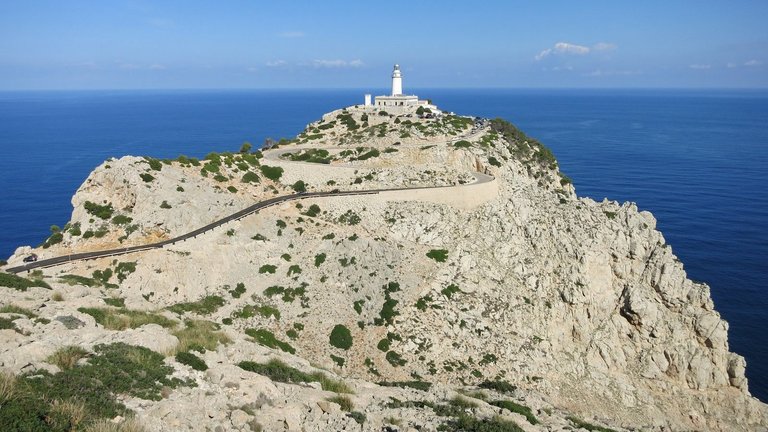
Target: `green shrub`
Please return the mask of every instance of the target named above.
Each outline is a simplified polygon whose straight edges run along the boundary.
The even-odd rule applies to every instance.
[[[396,367],[405,365],[406,364],[406,360],[402,359],[402,358],[397,352],[393,351],[388,351],[385,357],[386,359],[391,365]]]
[[[101,285],[101,282],[95,279],[77,275],[71,274],[67,274],[59,276],[59,281],[71,286],[76,284],[83,285],[89,287],[93,287]]]
[[[300,180],[296,182],[291,186],[294,191],[299,193],[304,192],[306,192],[306,185],[304,181]]]
[[[378,342],[377,347],[380,351],[385,352],[389,351],[391,344],[391,343],[388,338],[383,338]]]
[[[298,274],[302,273],[302,270],[300,266],[298,265],[291,265],[288,270],[287,272],[287,276],[290,276],[294,274]]]
[[[63,234],[60,232],[54,232],[49,236],[43,244],[43,248],[48,248],[53,245],[60,243],[63,241]]]
[[[238,192],[238,189],[235,187],[231,185],[227,187],[227,190],[232,193],[234,193]]]
[[[148,183],[153,181],[155,178],[155,177],[148,173],[141,173],[139,176],[143,181]]]
[[[123,298],[115,298],[109,297],[107,298],[103,298],[104,303],[111,306],[116,307],[121,307],[121,308],[125,306],[125,299]]]
[[[357,423],[360,425],[364,424],[366,422],[367,418],[365,414],[361,412],[357,411],[352,411],[347,414],[347,416],[353,419]]]
[[[539,423],[538,419],[535,416],[530,408],[526,406],[518,404],[512,401],[506,400],[498,400],[494,401],[491,401],[490,404],[524,416],[530,424],[535,425]]]
[[[400,315],[398,311],[395,310],[395,307],[399,302],[396,300],[388,297],[388,293],[379,315],[381,319],[385,321],[391,325],[395,316]]]
[[[185,312],[190,312],[202,315],[207,315],[215,312],[226,303],[222,297],[214,295],[209,295],[199,300],[194,302],[178,303],[167,308],[168,310],[178,314],[181,314]]]
[[[266,273],[274,274],[276,271],[276,266],[274,265],[264,264],[266,265],[262,265],[259,269],[259,273],[263,274]]]
[[[260,165],[260,169],[263,175],[267,178],[274,181],[278,181],[281,177],[284,171],[282,167],[273,167],[266,165]]]
[[[300,383],[319,382],[323,390],[339,393],[352,393],[351,389],[342,382],[331,379],[321,372],[307,373],[298,370],[287,365],[283,362],[277,359],[273,359],[265,364],[262,364],[250,361],[239,362],[238,366],[244,370],[260,374],[270,378],[273,381],[288,383]]]
[[[114,210],[111,203],[104,205],[99,205],[89,201],[85,201],[84,206],[85,210],[90,214],[104,220],[107,220],[111,218]]]
[[[233,298],[240,298],[240,297],[246,290],[244,283],[240,282],[236,286],[234,290],[229,291],[229,292]]]
[[[288,353],[295,354],[295,349],[291,345],[276,338],[273,333],[266,329],[256,329],[250,328],[245,330],[246,335],[254,338],[255,342],[273,349],[277,348]]]
[[[349,329],[345,325],[338,324],[333,328],[329,338],[329,343],[333,346],[341,349],[348,350],[352,345],[353,341],[351,333]]]
[[[441,290],[441,293],[447,297],[447,298],[451,299],[454,294],[461,292],[457,285],[453,284],[452,284]]]
[[[479,383],[478,387],[485,389],[492,390],[496,391],[500,393],[506,393],[510,394],[516,391],[517,387],[505,381],[494,380],[496,381],[486,381]]]
[[[444,249],[432,249],[425,255],[428,257],[438,262],[445,262],[448,256],[448,251]]]
[[[189,352],[181,352],[176,354],[175,358],[178,362],[189,366],[198,371],[204,371],[208,369],[208,367],[204,360],[197,356]]]
[[[311,217],[315,217],[319,215],[321,211],[320,207],[316,204],[313,204],[309,206],[309,208],[302,214]]]
[[[259,183],[260,179],[256,173],[249,171],[242,176],[241,182],[246,183]]]
[[[161,171],[162,167],[162,163],[160,160],[148,157],[143,158],[145,159],[149,165],[151,169],[157,171]]]
[[[343,367],[345,363],[345,359],[341,357],[331,354],[330,357],[334,363],[336,363],[338,367]]]
[[[111,222],[114,224],[119,225],[124,225],[128,224],[134,220],[130,217],[125,215],[117,215],[112,218]]]
[[[314,263],[315,267],[318,267],[325,262],[326,258],[326,254],[324,253],[320,253],[315,256]]]
[[[233,312],[231,316],[234,318],[249,318],[257,315],[257,314],[266,318],[273,317],[279,320],[281,315],[279,310],[274,307],[266,305],[246,305],[239,310]]]
[[[227,177],[221,174],[216,174],[213,178],[215,181],[220,182],[225,182],[229,180]]]
[[[499,167],[503,166],[502,165],[496,158],[491,156],[491,157],[488,158],[489,163],[494,166]]]
[[[19,291],[25,291],[31,287],[40,287],[48,289],[52,288],[44,281],[39,279],[33,280],[27,279],[10,273],[0,272],[0,286],[2,286],[15,289]]]
[[[136,262],[120,262],[115,268],[115,274],[119,282],[123,282],[127,277],[131,273],[135,272],[136,268]]]
[[[469,141],[463,140],[459,140],[461,141],[458,141],[453,144],[455,148],[467,148],[471,147],[471,143]]]
[[[160,205],[160,208],[165,209],[169,209],[173,207],[165,200],[164,199]]]

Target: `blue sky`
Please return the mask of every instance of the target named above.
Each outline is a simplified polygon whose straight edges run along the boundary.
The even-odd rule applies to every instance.
[[[401,63],[407,87],[768,87],[768,1],[525,1],[354,1],[155,1],[7,0],[0,2],[0,90],[43,89],[266,88],[386,87],[393,62]]]

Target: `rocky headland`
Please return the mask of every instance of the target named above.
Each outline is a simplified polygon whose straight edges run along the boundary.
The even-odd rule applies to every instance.
[[[326,114],[294,138],[267,150],[209,154],[202,160],[186,157],[170,160],[128,156],[103,162],[72,196],[72,219],[37,248],[20,247],[4,268],[18,267],[33,252],[42,260],[63,255],[144,245],[175,238],[260,201],[293,194],[289,199],[190,238],[155,249],[76,261],[14,274],[0,272],[0,420],[3,430],[422,431],[611,431],[759,431],[768,425],[768,407],[749,395],[744,359],[728,350],[728,326],[714,308],[707,285],[690,280],[650,215],[633,204],[579,198],[549,150],[505,121],[403,111],[396,114],[369,107],[351,107]]]

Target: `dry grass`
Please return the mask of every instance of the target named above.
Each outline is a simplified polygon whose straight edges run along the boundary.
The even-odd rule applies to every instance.
[[[333,397],[327,398],[328,401],[338,404],[343,411],[351,412],[354,408],[354,405],[351,399],[347,396],[338,395]]]
[[[77,430],[77,426],[84,421],[87,415],[87,411],[84,403],[77,401],[68,400],[68,401],[55,400],[51,403],[49,421],[53,422],[52,426],[56,428],[62,428],[66,427],[73,431]]]
[[[187,320],[183,329],[173,332],[173,335],[179,339],[179,343],[173,352],[167,354],[174,355],[177,353],[192,350],[215,350],[219,344],[226,344],[232,341],[224,332],[219,330],[219,325],[211,321],[199,320]]]
[[[52,293],[51,298],[52,301],[57,301],[57,302],[65,300],[63,294],[57,291]]]
[[[146,324],[157,324],[166,328],[172,328],[176,326],[177,322],[159,314],[136,310],[132,310],[121,308],[90,308],[80,307],[77,311],[93,316],[96,322],[108,329],[113,330],[121,330],[137,328]]]
[[[15,375],[4,371],[0,371],[0,405],[2,405],[6,402],[12,399],[17,393],[17,384]]]
[[[28,309],[11,304],[0,307],[0,313],[6,313],[22,315],[28,318],[33,318],[38,315]]]
[[[107,419],[102,419],[93,423],[86,428],[84,432],[147,432],[147,429],[134,417],[130,417],[119,423],[115,423]]]
[[[47,358],[46,361],[57,366],[62,370],[67,370],[73,368],[77,363],[81,359],[88,355],[88,351],[78,346],[66,346],[59,349]]]

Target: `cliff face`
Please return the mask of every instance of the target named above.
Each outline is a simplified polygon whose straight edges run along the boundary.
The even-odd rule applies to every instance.
[[[459,388],[472,389],[481,382],[506,382],[517,387],[516,399],[532,407],[539,424],[481,402],[470,411],[479,417],[501,413],[528,430],[557,430],[578,424],[570,416],[592,419],[616,428],[660,430],[758,430],[768,423],[767,407],[749,395],[743,358],[728,351],[727,324],[714,309],[707,285],[690,281],[648,212],[639,212],[635,205],[579,198],[547,149],[502,121],[477,122],[464,118],[420,119],[352,108],[327,114],[292,142],[257,155],[233,154],[212,155],[207,161],[157,161],[130,157],[108,161],[93,172],[72,200],[75,209],[62,241],[39,253],[43,256],[153,241],[182,234],[257,201],[304,188],[310,191],[442,186],[434,189],[388,191],[371,195],[326,197],[287,202],[180,244],[118,258],[136,264],[117,281],[118,263],[111,258],[50,268],[44,274],[70,300],[53,306],[57,314],[69,313],[86,323],[80,339],[86,347],[104,339],[104,331],[76,307],[100,305],[102,295],[122,299],[127,309],[155,310],[212,297],[223,299],[214,310],[163,311],[167,317],[204,319],[219,323],[234,343],[204,353],[205,361],[218,367],[207,375],[186,371],[202,388],[215,389],[205,402],[224,411],[226,383],[239,382],[244,391],[226,396],[250,400],[261,393],[266,401],[252,415],[269,427],[358,427],[336,410],[317,407],[323,398],[306,389],[285,397],[287,389],[233,366],[241,360],[278,356],[300,365],[304,358],[355,383],[355,404],[370,418],[361,428],[375,431],[392,414],[404,419],[403,427],[440,425],[429,406],[393,406],[390,398],[439,402]],[[73,331],[29,326],[27,338],[0,354],[4,366],[19,371],[23,362],[45,367],[45,357],[62,344],[57,332],[69,335]],[[200,393],[181,392],[156,405],[130,405],[153,428],[174,428],[162,415],[189,405]],[[111,290],[59,284],[65,273],[88,277],[107,268],[116,272]],[[369,383],[380,381],[423,381],[436,384],[428,393],[376,387]],[[271,344],[253,334],[261,329],[289,346]],[[150,327],[155,341],[171,338],[170,331]],[[99,217],[93,203],[113,208],[108,218]],[[102,236],[71,235],[75,226]],[[41,301],[15,299],[44,311]],[[244,426],[251,414],[238,412]],[[243,341],[260,341],[276,350]],[[125,331],[108,337],[123,340]]]

